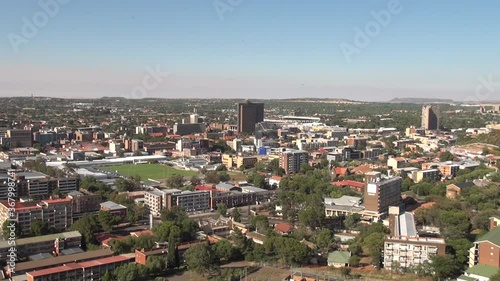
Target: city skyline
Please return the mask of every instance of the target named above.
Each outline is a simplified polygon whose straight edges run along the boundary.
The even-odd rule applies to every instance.
[[[0,9],[10,12],[2,18],[0,52],[0,97],[29,95],[74,98],[78,97],[93,98],[102,96],[178,98],[344,98],[363,101],[387,101],[392,99],[413,97],[430,98],[438,97],[458,100],[493,100],[499,73],[498,38],[494,35],[499,25],[494,12],[500,4],[494,1],[485,1],[481,3],[442,1],[427,6],[425,2],[405,1],[336,2],[324,1],[305,2],[289,1],[284,11],[281,3],[265,1],[207,1],[174,1],[143,4],[131,1],[111,2],[54,0],[37,2],[1,2]],[[44,6],[39,3],[58,3],[57,8]],[[34,25],[36,31],[29,32],[29,24]],[[366,43],[357,42],[364,36],[368,39]],[[483,92],[478,93],[478,85],[484,85]],[[366,28],[375,30],[366,35]],[[148,76],[154,78],[145,85]]]

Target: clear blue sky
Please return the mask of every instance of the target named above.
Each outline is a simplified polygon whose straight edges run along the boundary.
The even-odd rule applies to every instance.
[[[438,97],[461,99],[474,92],[479,76],[493,75],[495,81],[500,81],[500,1],[491,0],[477,1],[446,0],[434,1],[400,0],[402,12],[392,15],[391,20],[370,43],[347,61],[339,46],[343,42],[354,45],[355,27],[363,29],[373,18],[370,12],[387,9],[388,0],[345,1],[323,0],[243,0],[220,18],[212,0],[150,0],[70,0],[68,4],[60,5],[58,13],[27,42],[19,45],[17,54],[9,41],[8,33],[22,36],[23,16],[31,20],[37,12],[43,11],[37,1],[3,0],[0,4],[0,96],[37,94],[59,96],[83,96],[122,95],[135,85],[141,85],[146,66],[158,66],[171,75],[147,95],[162,97],[292,97],[332,97],[366,100],[388,100],[395,97]],[[218,0],[226,4],[232,0]]]

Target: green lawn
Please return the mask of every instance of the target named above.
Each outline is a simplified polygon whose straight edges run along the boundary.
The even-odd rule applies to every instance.
[[[246,175],[241,172],[237,172],[229,171],[228,174],[230,175],[231,179],[234,179],[236,181],[246,181],[247,177],[247,175]]]
[[[102,168],[108,171],[117,172],[120,174],[127,176],[134,176],[139,175],[142,180],[153,179],[164,179],[170,176],[175,174],[185,176],[189,176],[196,175],[197,172],[185,170],[179,170],[165,165],[159,164],[138,164],[136,165],[130,164],[126,165],[108,166]]]

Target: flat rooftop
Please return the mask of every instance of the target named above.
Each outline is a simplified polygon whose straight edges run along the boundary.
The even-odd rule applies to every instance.
[[[128,208],[124,206],[111,201],[107,201],[102,203],[101,202],[100,206],[110,210],[121,210],[126,209]]]
[[[82,236],[80,232],[76,231],[70,231],[72,232],[67,232],[54,234],[44,235],[45,236],[32,237],[17,239],[16,242],[16,246],[26,245],[38,243],[42,242],[53,241],[58,238],[66,238],[64,239],[73,238],[80,238],[80,240]],[[0,241],[0,248],[8,248],[12,246],[10,245],[9,245],[8,241]]]
[[[101,249],[97,250],[90,251],[69,255],[65,255],[54,257],[33,261],[17,263],[15,269],[16,272],[25,272],[39,269],[50,268],[56,266],[62,265],[62,264],[78,262],[82,261],[95,259],[112,256],[115,253],[110,249]]]

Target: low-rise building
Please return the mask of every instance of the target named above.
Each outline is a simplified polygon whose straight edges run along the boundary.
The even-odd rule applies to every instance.
[[[446,197],[451,199],[455,199],[458,195],[459,196],[462,190],[470,188],[474,186],[475,184],[472,182],[463,182],[461,183],[456,183],[448,185],[447,184],[446,191]]]
[[[98,212],[100,209],[100,205],[101,199],[100,195],[96,194],[85,194],[79,191],[73,191],[68,194],[68,198],[72,200],[72,205],[73,219],[80,218],[85,214]]]
[[[413,171],[412,173],[412,177],[413,181],[417,183],[420,182],[427,180],[434,181],[438,181],[440,178],[440,171],[437,169],[426,169],[428,170]]]
[[[111,201],[107,201],[100,204],[100,210],[107,211],[111,213],[112,215],[120,217],[123,219],[124,218],[127,216],[127,207],[124,206]]]
[[[42,259],[40,260],[17,263],[14,268],[6,267],[7,275],[11,277],[16,276],[37,270],[40,270],[60,266],[67,263],[80,262],[114,256],[114,252],[110,249],[99,249],[85,252],[68,255],[51,256],[50,258]]]
[[[349,260],[351,256],[351,252],[345,251],[336,251],[329,253],[327,261],[328,266],[330,266],[336,268],[348,267],[349,265]]]
[[[195,191],[193,192],[189,191],[184,191],[180,193],[167,194],[167,206],[169,210],[173,206],[178,206],[187,212],[201,211],[205,211],[210,210],[210,192],[204,191]]]
[[[387,166],[391,168],[396,171],[403,167],[406,162],[406,159],[401,157],[390,157],[387,161]]]
[[[492,217],[490,220],[490,226],[492,226],[489,232],[484,235],[480,237],[474,242],[474,246],[469,250],[469,267],[473,267],[476,265],[484,265],[496,267],[498,269],[500,269],[500,228],[496,225],[500,219],[496,217]]]
[[[159,216],[161,212],[165,207],[166,209],[166,193],[160,190],[154,190],[150,191],[146,191],[144,194],[144,202],[145,206],[149,209],[150,213],[154,216]]]
[[[34,237],[16,239],[16,250],[17,258],[20,259],[36,254],[43,253],[51,253],[63,250],[63,249],[78,248],[82,247],[82,235],[77,231],[73,231],[69,232],[66,232]],[[0,241],[0,258],[5,259],[9,252],[9,249],[13,246],[7,241]],[[56,239],[59,242],[56,244]]]
[[[49,280],[54,281],[79,280],[85,281],[88,280],[100,280],[106,272],[112,272],[119,266],[127,264],[135,260],[135,254],[124,254],[121,255],[109,257],[77,263],[69,263],[61,266],[40,270],[29,272],[27,274],[27,281],[45,281]]]

